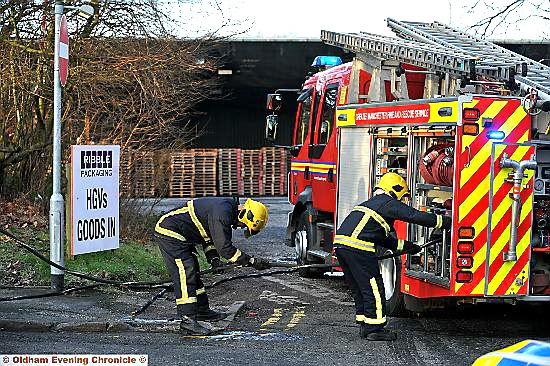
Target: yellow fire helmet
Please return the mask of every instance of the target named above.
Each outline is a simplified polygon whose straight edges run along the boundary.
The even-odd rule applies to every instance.
[[[388,194],[393,197],[399,200],[402,200],[402,198],[410,193],[406,182],[404,178],[398,174],[390,172],[383,175],[378,183],[375,188],[379,188],[383,190]]]
[[[258,233],[264,228],[267,222],[268,218],[268,211],[265,205],[260,202],[251,199],[247,199],[243,207],[240,211],[238,215],[238,220],[245,225],[246,225],[247,229],[245,232],[245,237],[249,237]]]

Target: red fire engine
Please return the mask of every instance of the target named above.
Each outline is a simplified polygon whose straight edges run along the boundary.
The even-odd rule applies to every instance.
[[[289,180],[289,201],[295,206],[288,219],[288,244],[295,247],[298,263],[332,263],[332,239],[334,230],[356,204],[368,198],[381,175],[393,171],[405,177],[411,190],[411,204],[418,209],[440,213],[452,217],[452,230],[443,233],[443,242],[414,255],[406,255],[380,262],[385,285],[389,314],[396,314],[405,308],[418,311],[450,300],[463,302],[498,301],[550,301],[550,143],[543,139],[547,136],[548,114],[539,112],[550,110],[550,68],[524,57],[441,24],[411,23],[388,19],[388,24],[401,38],[384,37],[366,33],[346,34],[323,31],[321,37],[325,42],[356,53],[354,62],[342,64],[334,57],[318,57],[314,64],[323,70],[306,80],[299,94],[293,140],[291,170]],[[397,223],[397,236],[420,243],[427,242],[433,234],[432,229]],[[273,141],[278,118],[274,113],[267,118],[266,136]],[[276,111],[282,101],[280,93],[268,95],[268,109]],[[307,276],[319,274],[304,268],[300,274]]]

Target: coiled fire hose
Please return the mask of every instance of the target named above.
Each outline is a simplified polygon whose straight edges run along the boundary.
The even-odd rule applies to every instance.
[[[453,177],[454,167],[453,169],[454,163],[453,159],[454,153],[454,144],[443,143],[429,147],[422,156],[419,163],[419,170],[422,177],[428,184],[431,184],[445,186],[451,186]]]
[[[0,233],[12,239],[19,246],[27,250],[44,262],[73,276],[95,282],[94,284],[76,287],[64,290],[37,295],[17,296],[4,298],[0,298],[0,302],[39,298],[62,295],[82,290],[91,289],[103,285],[116,286],[132,290],[137,290],[161,288],[163,290],[157,294],[145,305],[140,309],[134,312],[138,314],[144,310],[157,299],[166,293],[172,287],[170,278],[164,281],[142,282],[126,282],[118,281],[97,277],[87,274],[71,270],[52,261],[43,255],[35,248],[25,243],[24,241],[5,229],[0,228]],[[269,266],[273,268],[285,268],[272,271],[238,275],[218,280],[204,287],[211,288],[223,283],[238,279],[269,276],[277,274],[294,272],[304,268],[314,268],[325,269],[338,267],[338,264],[314,264],[300,265],[293,263],[274,261],[269,261]],[[244,267],[236,264],[229,264],[204,270],[200,272],[201,275]],[[395,253],[377,256],[377,260],[382,260],[397,257],[407,253],[414,249],[411,249]],[[419,246],[421,249],[441,242],[441,239],[436,239]]]

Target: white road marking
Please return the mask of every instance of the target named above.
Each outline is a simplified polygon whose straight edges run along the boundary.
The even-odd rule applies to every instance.
[[[296,304],[297,305],[308,305],[310,304],[301,300],[295,296],[281,295],[277,293],[272,291],[265,290],[260,294],[259,299],[263,299],[269,301],[274,302],[280,305],[292,305]]]
[[[353,306],[354,302],[344,301],[347,297],[344,293],[337,292],[313,282],[314,281],[308,281],[305,279],[295,279],[297,280],[289,279],[290,280],[273,277],[264,277],[268,281],[278,283],[292,289],[306,294],[316,298],[320,298],[324,300],[332,302],[336,304]]]

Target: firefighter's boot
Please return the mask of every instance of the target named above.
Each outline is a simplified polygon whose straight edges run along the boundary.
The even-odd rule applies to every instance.
[[[372,341],[394,341],[397,339],[397,335],[393,332],[383,329],[374,330],[370,329],[363,323],[360,328],[360,334],[362,338]]]
[[[181,316],[180,333],[184,335],[200,335],[204,336],[212,334],[213,332],[212,330],[207,328],[202,325],[197,321],[196,316]]]
[[[198,314],[196,318],[198,320],[212,322],[214,322],[222,320],[228,317],[229,315],[228,313],[215,311],[209,308],[203,310],[199,310]]]

